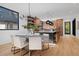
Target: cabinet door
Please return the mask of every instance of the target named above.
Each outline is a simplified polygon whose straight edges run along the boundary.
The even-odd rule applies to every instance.
[[[29,50],[41,50],[42,48],[42,46],[41,37],[29,37]]]

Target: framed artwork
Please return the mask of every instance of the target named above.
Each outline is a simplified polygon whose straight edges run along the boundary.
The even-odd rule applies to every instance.
[[[5,30],[3,29],[8,30],[18,30],[19,28],[19,13],[10,9],[0,6],[0,30]]]
[[[71,34],[71,26],[70,22],[65,22],[65,27],[64,25],[65,29],[65,34]]]

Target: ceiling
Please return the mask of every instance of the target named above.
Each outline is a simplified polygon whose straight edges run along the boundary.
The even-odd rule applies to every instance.
[[[57,17],[70,16],[79,15],[79,4],[77,3],[30,3],[30,8],[31,12],[30,10],[32,16],[46,17],[50,18],[51,17]],[[25,15],[25,16],[29,15],[28,3],[0,3],[0,7],[1,6],[17,11],[21,14]]]

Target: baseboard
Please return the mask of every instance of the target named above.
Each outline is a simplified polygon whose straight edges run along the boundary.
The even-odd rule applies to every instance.
[[[7,44],[7,43],[11,43],[11,41],[7,41],[9,42],[6,41],[4,42],[0,42],[0,45]]]

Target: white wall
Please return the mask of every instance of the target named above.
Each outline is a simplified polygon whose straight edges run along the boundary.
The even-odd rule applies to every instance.
[[[79,18],[76,18],[76,37],[79,38],[79,29],[77,29],[78,25],[77,27],[77,20],[79,23]]]
[[[21,30],[22,29],[23,29],[22,25],[25,24],[27,24],[27,21],[24,19],[19,19],[19,30],[0,30],[0,45],[3,44],[11,42],[11,40],[10,36],[17,33],[17,31]]]

